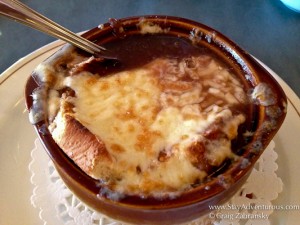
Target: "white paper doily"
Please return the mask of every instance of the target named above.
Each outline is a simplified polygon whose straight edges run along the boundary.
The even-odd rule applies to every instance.
[[[211,206],[216,208],[211,213],[192,222],[187,223],[186,225],[257,225],[270,225],[270,215],[275,211],[271,201],[276,199],[283,188],[283,183],[276,173],[278,166],[276,162],[278,155],[274,150],[275,146],[274,140],[272,141],[259,159],[247,181],[237,194],[227,203],[222,206]],[[102,225],[125,225],[125,224],[109,218],[89,208],[83,203],[67,188],[58,174],[38,139],[36,139],[34,148],[31,153],[32,160],[29,166],[31,174],[31,182],[34,186],[31,201],[32,205],[39,210],[39,215],[44,225]]]

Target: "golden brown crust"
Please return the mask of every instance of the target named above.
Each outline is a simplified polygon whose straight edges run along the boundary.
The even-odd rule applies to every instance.
[[[56,126],[53,130],[52,134],[55,140],[60,147],[81,169],[86,173],[95,178],[104,177],[109,177],[109,168],[112,162],[112,159],[107,150],[104,143],[79,122],[69,114],[60,114],[60,113],[56,116],[62,118],[56,118],[56,122],[61,122],[61,124]]]

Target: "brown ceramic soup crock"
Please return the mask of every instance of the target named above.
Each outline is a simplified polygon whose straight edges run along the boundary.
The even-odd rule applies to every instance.
[[[92,29],[82,35],[104,47],[113,49],[113,42],[141,33],[137,24],[141,23],[141,18],[152,26],[158,26],[171,36],[185,39],[189,42],[193,41],[197,45],[202,46],[208,49],[234,72],[244,85],[246,91],[250,96],[253,90],[266,86],[265,90],[255,96],[252,94],[253,101],[249,103],[246,124],[238,131],[242,133],[248,131],[252,133],[251,137],[241,135],[233,144],[233,151],[238,156],[238,160],[224,164],[203,183],[198,185],[174,198],[159,199],[152,197],[144,198],[140,196],[127,196],[117,201],[99,195],[102,187],[97,180],[93,179],[76,166],[72,161],[56,144],[47,130],[47,120],[39,121],[34,127],[44,147],[54,164],[59,174],[69,189],[82,201],[95,210],[117,220],[138,224],[174,224],[186,222],[200,217],[209,212],[209,206],[224,203],[232,197],[246,181],[255,163],[281,126],[285,117],[287,100],[283,90],[272,76],[250,55],[236,44],[219,32],[201,23],[182,18],[167,16],[141,16],[115,20]],[[32,93],[38,86],[37,82],[30,76],[25,88],[26,102],[29,111],[33,103]],[[120,55],[116,54],[120,61],[126,63],[126,58],[120,49]]]

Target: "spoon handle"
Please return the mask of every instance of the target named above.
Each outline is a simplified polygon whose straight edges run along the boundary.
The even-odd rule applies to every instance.
[[[0,0],[0,14],[21,23],[55,37],[61,39],[78,47],[92,54],[96,54],[102,51],[106,50],[106,49],[76,34],[56,23],[44,16],[35,11],[29,7],[22,3],[17,0]]]

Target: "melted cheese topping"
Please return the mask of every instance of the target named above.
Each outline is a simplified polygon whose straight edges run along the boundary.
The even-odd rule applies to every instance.
[[[229,109],[220,107],[216,105],[206,112],[202,112],[198,104],[204,100],[205,94],[201,93],[201,87],[197,84],[184,82],[178,86],[170,87],[170,80],[164,80],[160,77],[161,73],[157,73],[157,64],[163,64],[159,60],[149,66],[139,69],[124,72],[100,78],[87,72],[74,76],[67,77],[64,82],[66,86],[72,88],[77,96],[71,100],[74,105],[74,115],[76,119],[104,142],[107,149],[114,161],[113,165],[114,174],[118,174],[118,181],[114,181],[114,190],[124,193],[139,194],[149,194],[160,195],[166,192],[182,191],[191,185],[207,176],[206,171],[199,169],[193,164],[188,150],[193,144],[207,140],[201,134],[218,120],[225,120],[223,132],[229,137],[210,142],[207,146],[206,158],[210,161],[212,165],[219,166],[224,160],[232,155],[230,140],[236,137],[239,124],[244,122],[244,116],[240,115],[234,118]],[[163,151],[167,160],[161,161],[160,156]],[[227,102],[233,102],[229,98]]]
[[[196,132],[200,131],[209,125],[209,122],[200,118],[193,120],[185,120],[180,109],[173,107],[161,108],[160,101],[161,90],[157,86],[158,80],[154,78],[148,70],[135,70],[100,79],[96,79],[91,75],[86,74],[81,76],[69,77],[66,82],[68,86],[73,88],[77,94],[75,101],[75,117],[79,121],[93,133],[101,138],[109,152],[113,157],[115,161],[116,169],[122,176],[121,186],[135,185],[139,187],[142,178],[145,180],[143,185],[147,185],[147,180],[154,182],[158,182],[176,189],[181,187],[182,183],[190,184],[198,177],[202,178],[205,174],[194,167],[186,157],[183,150],[187,147],[189,143],[198,139]],[[176,155],[166,164],[158,163],[158,157],[161,150],[171,151],[174,147],[178,148]],[[142,171],[149,171],[141,176],[136,173],[137,166]],[[186,139],[182,141],[183,137]]]
[[[50,124],[49,129],[53,137],[60,137],[66,125],[62,118],[66,101],[74,106],[72,116],[103,142],[113,162],[110,169],[111,175],[108,179],[89,174],[97,179],[104,180],[110,190],[125,194],[133,194],[145,196],[150,195],[160,197],[166,195],[173,195],[190,188],[196,183],[200,182],[208,175],[204,164],[219,167],[225,159],[233,156],[231,149],[231,140],[237,137],[238,126],[246,120],[243,114],[232,113],[231,107],[245,103],[247,98],[239,81],[216,61],[208,56],[202,56],[179,60],[167,59],[157,59],[141,68],[100,77],[87,71],[72,74],[72,68],[77,68],[85,63],[89,63],[90,59],[78,57],[67,49],[72,53],[67,56],[61,53],[42,64],[36,70],[39,78],[49,90],[47,111]],[[75,97],[69,96],[62,100],[61,91],[65,86],[75,91]],[[58,62],[66,60],[68,70],[61,70]]]

